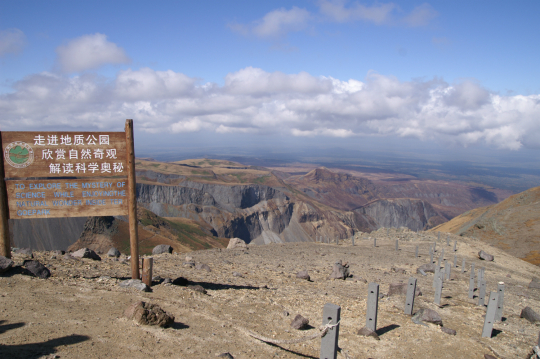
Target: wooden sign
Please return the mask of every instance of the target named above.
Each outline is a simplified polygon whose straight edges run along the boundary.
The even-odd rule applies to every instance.
[[[39,180],[6,180],[6,186],[8,198],[9,219],[68,217],[128,215],[128,192],[127,179],[99,179]]]
[[[3,152],[5,177],[10,178],[39,177],[94,177],[127,176],[126,161],[126,135],[122,132],[23,132],[2,132],[2,148]]]

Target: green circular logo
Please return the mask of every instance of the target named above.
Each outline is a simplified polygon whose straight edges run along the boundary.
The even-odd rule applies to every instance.
[[[13,167],[18,168],[24,168],[28,166],[33,163],[34,159],[34,154],[33,150],[30,145],[24,142],[17,141],[11,143],[7,145],[4,151],[4,157],[5,161]]]

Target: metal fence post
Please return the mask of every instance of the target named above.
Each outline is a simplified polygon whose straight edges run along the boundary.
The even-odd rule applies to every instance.
[[[440,306],[441,299],[442,293],[442,281],[440,277],[436,279],[436,285],[435,292],[434,303]]]
[[[480,306],[484,306],[485,304],[486,285],[486,281],[484,280],[483,279],[480,283],[479,290],[478,305]]]
[[[320,359],[337,359],[338,340],[339,334],[339,324],[337,326],[330,328],[326,334],[321,338],[321,342]],[[331,324],[335,324],[339,323],[340,319],[340,315],[341,307],[330,303],[326,303],[323,309],[323,319],[322,324],[325,325],[329,323]]]
[[[493,326],[498,299],[498,292],[491,292],[488,304],[488,308],[486,314],[482,333],[482,337],[491,338]]]
[[[471,267],[470,277],[469,286],[469,290],[468,297],[471,299],[475,298],[474,297],[475,279],[475,275],[474,264],[472,264]]]
[[[378,306],[379,290],[379,284],[375,283],[369,283],[368,290],[367,312],[366,319],[366,327],[374,332],[376,331],[377,323]]]
[[[418,257],[419,247],[417,244],[415,251],[415,257],[417,258]]]
[[[395,242],[395,250],[398,251],[399,249],[399,243],[397,239]]]
[[[408,282],[407,293],[406,297],[405,310],[405,314],[412,315],[413,313],[415,294],[417,280],[418,279],[410,277]]]
[[[502,320],[503,307],[504,303],[504,282],[499,282],[498,284],[498,288],[497,293],[498,291],[498,297],[497,308],[494,320],[497,322]]]

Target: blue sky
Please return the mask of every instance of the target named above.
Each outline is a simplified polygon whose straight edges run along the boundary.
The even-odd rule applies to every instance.
[[[1,1],[0,6],[0,129],[5,130],[63,129],[82,130],[122,130],[125,117],[134,119],[140,141],[167,140],[168,145],[182,144],[265,145],[288,143],[331,146],[362,143],[382,147],[387,143],[415,143],[415,148],[489,148],[499,151],[537,150],[540,146],[540,49],[538,45],[540,1],[449,1],[429,2],[397,1],[392,2],[334,1],[44,1]]]

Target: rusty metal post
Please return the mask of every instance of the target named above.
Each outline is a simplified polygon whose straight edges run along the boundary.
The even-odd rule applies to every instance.
[[[11,259],[11,248],[9,230],[9,223],[8,221],[9,215],[7,199],[7,194],[5,180],[4,161],[4,157],[2,153],[2,158],[0,161],[0,224],[0,255]],[[1,131],[0,133],[0,147],[3,153],[3,149],[1,137]]]
[[[133,130],[133,119],[128,119],[125,124],[126,142],[128,181],[128,211],[130,240],[131,262],[131,267],[132,279],[139,279],[139,259],[138,236],[137,208],[136,193],[135,161]]]

